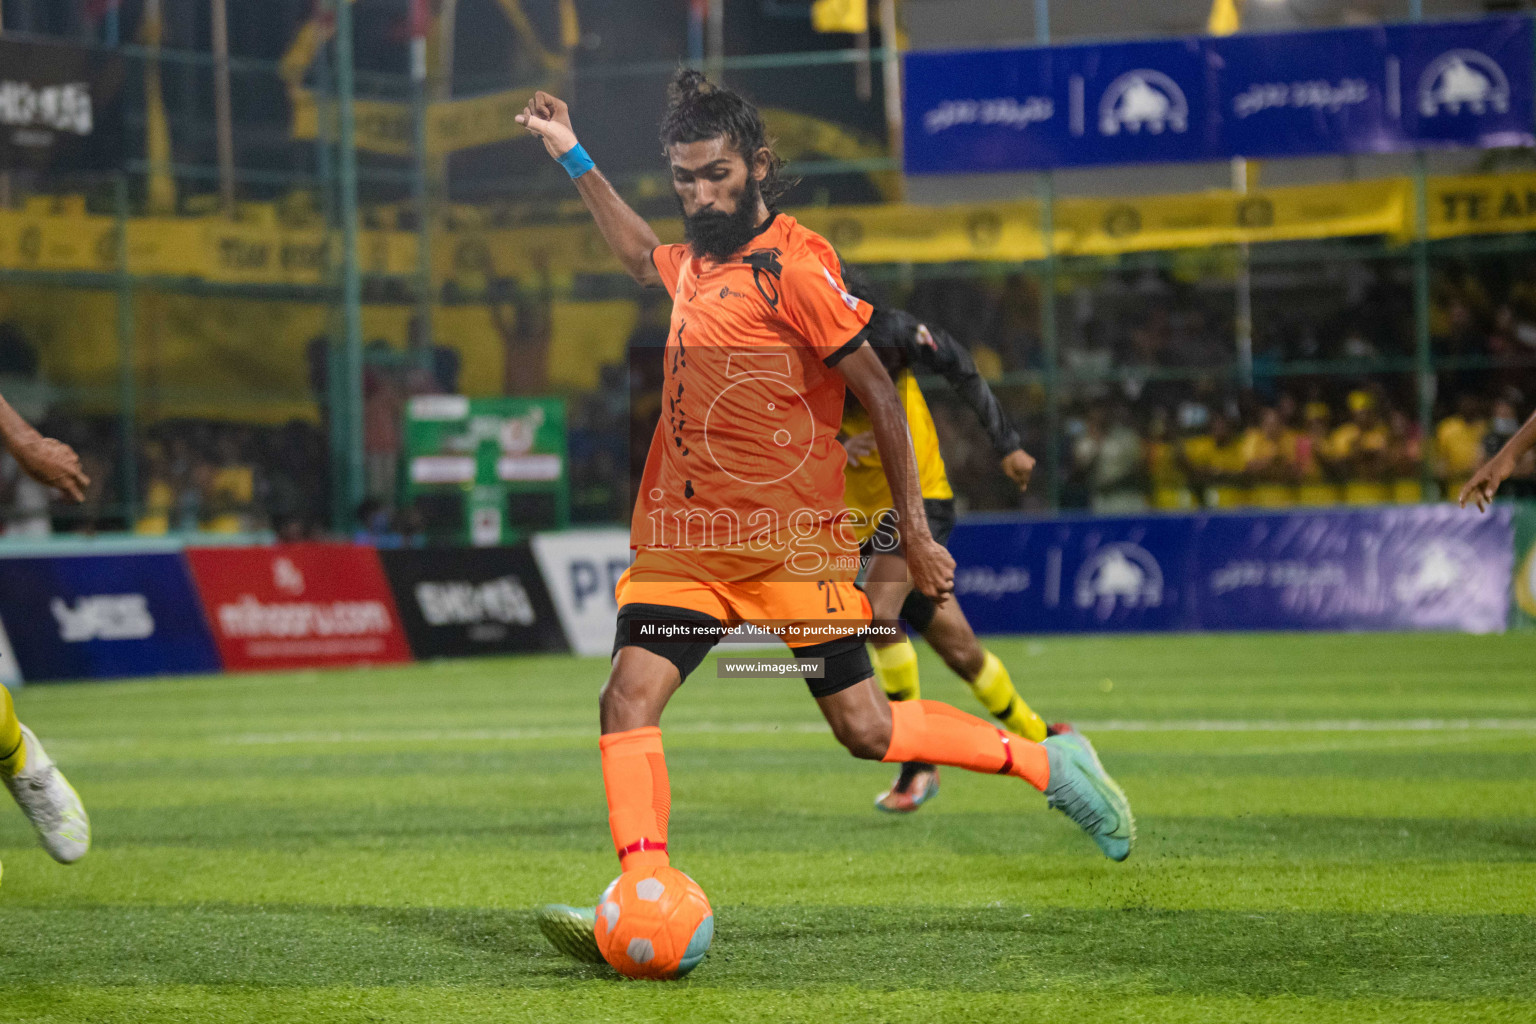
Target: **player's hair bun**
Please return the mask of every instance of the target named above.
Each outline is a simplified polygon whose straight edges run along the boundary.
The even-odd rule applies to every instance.
[[[669,102],[674,105],[689,104],[716,91],[716,87],[708,81],[704,73],[696,69],[683,68],[677,71],[669,85],[668,92]]]

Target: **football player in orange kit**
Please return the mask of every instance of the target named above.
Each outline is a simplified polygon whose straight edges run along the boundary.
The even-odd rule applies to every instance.
[[[772,206],[784,186],[759,113],[746,99],[687,69],[674,77],[660,134],[685,224],[686,244],[664,245],[603,177],[576,138],[565,102],[539,91],[517,120],[541,138],[548,153],[565,167],[616,258],[641,285],[664,287],[673,299],[661,418],[651,442],[630,527],[635,560],[616,587],[619,614],[610,675],[600,697],[601,754],[612,838],[624,871],[666,865],[670,793],[659,725],[666,703],[727,629],[745,622],[774,630],[807,667],[807,684],[837,739],[856,757],[895,763],[914,760],[1021,778],[1043,793],[1116,861],[1128,857],[1135,830],[1128,803],[1085,740],[1071,732],[1033,744],[938,701],[889,702],[875,681],[863,637],[870,624],[869,601],[854,584],[859,554],[843,501],[844,450],[838,441],[845,389],[851,389],[867,412],[887,477],[914,587],[939,602],[952,591],[954,563],[927,527],[910,438],[892,380],[865,340],[872,307],[847,292],[833,246]],[[540,910],[540,927],[557,948],[581,959],[597,960],[592,909],[551,905]]]

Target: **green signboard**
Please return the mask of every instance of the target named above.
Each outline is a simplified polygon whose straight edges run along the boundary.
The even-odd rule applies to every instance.
[[[406,411],[405,448],[406,454],[405,497],[408,504],[429,510],[429,533],[481,546],[510,543],[537,530],[562,529],[570,522],[566,422],[564,400],[549,398],[470,398],[454,395],[436,395],[411,398]]]
[[[1536,629],[1536,502],[1525,501],[1517,503],[1513,519],[1514,529],[1515,557],[1513,585],[1513,603],[1511,621],[1515,628]]]

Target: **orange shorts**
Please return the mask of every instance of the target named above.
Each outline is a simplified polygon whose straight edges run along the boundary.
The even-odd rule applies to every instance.
[[[867,596],[849,580],[795,581],[780,580],[725,582],[697,580],[681,574],[669,579],[654,566],[647,570],[643,579],[632,578],[633,569],[627,570],[616,583],[615,596],[622,612],[625,605],[645,605],[684,609],[714,618],[728,629],[747,623],[777,634],[790,648],[807,647],[856,635],[871,623],[872,613]]]

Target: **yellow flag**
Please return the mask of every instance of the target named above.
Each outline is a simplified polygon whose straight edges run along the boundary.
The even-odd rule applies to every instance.
[[[560,0],[561,45],[567,50],[576,48],[580,43],[581,37],[580,25],[575,0]]]
[[[157,19],[145,19],[140,30],[141,42],[150,48],[151,56],[143,62],[145,109],[145,155],[149,168],[147,180],[147,208],[152,213],[174,213],[177,203],[177,188],[171,169],[173,154],[169,124],[162,93],[159,52],[162,35],[162,23]]]
[[[548,70],[564,70],[569,63],[566,54],[552,52],[543,45],[538,33],[523,8],[521,0],[496,0],[504,16],[516,35],[534,57]],[[561,28],[562,36],[575,26],[571,19],[562,16]]]
[[[861,33],[868,30],[868,0],[815,0],[811,9],[812,26],[815,31],[825,33]]]
[[[320,48],[326,44],[334,33],[334,24],[331,19],[313,18],[302,25],[280,60],[278,71],[279,76],[291,88],[299,86],[319,52]]]
[[[1214,36],[1224,36],[1236,33],[1241,29],[1240,17],[1236,0],[1214,0],[1208,19],[1207,28],[1208,34]]]

